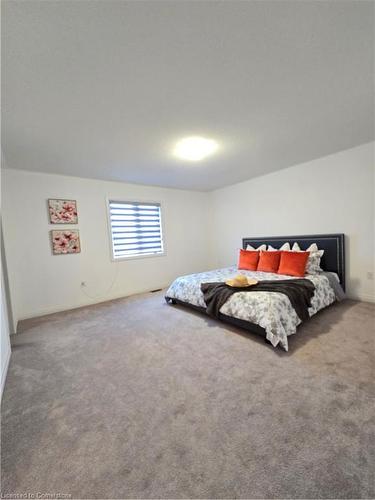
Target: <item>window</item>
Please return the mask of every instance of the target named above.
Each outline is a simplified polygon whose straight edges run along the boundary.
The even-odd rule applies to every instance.
[[[159,203],[129,202],[109,201],[109,214],[111,230],[113,259],[117,259],[142,256],[163,254],[163,246],[161,216],[161,208]]]

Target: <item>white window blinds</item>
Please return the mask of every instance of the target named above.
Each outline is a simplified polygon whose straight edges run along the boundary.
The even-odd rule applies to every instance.
[[[111,230],[113,255],[114,259],[163,253],[162,224],[161,226],[161,208],[159,203],[129,202],[109,201],[109,210]]]

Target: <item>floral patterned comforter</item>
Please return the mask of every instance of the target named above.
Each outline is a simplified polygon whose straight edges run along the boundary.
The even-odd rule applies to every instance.
[[[288,336],[296,333],[297,327],[301,322],[290,302],[289,298],[283,294],[275,292],[239,292],[232,295],[220,310],[222,314],[256,324],[265,329],[267,338],[275,348],[280,343],[284,349],[288,350]],[[179,300],[197,306],[206,307],[200,287],[201,282],[218,282],[225,281],[239,273],[237,267],[231,267],[179,277],[173,282],[166,293],[166,298]],[[335,301],[335,293],[327,277],[321,274],[305,276],[315,284],[315,291],[309,310],[310,317]],[[277,280],[292,279],[293,277],[278,274],[248,271],[240,271],[240,273],[258,280]]]

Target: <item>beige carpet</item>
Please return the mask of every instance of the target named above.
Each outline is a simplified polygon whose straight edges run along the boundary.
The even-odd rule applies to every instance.
[[[2,433],[2,495],[13,493],[61,493],[83,498],[374,498],[373,408],[374,342],[374,305],[349,301],[334,306],[318,314],[291,337],[289,353],[273,348],[259,337],[219,323],[195,312],[165,304],[161,293],[143,295],[25,322],[22,333],[13,338],[13,352],[3,400]]]

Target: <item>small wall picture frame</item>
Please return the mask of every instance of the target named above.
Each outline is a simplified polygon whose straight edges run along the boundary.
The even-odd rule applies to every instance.
[[[50,230],[52,249],[53,255],[76,254],[81,253],[81,246],[80,241],[79,230],[75,229],[68,229],[64,230]]]
[[[48,199],[48,203],[49,219],[51,224],[78,224],[78,217],[77,204],[76,200],[60,199]]]

